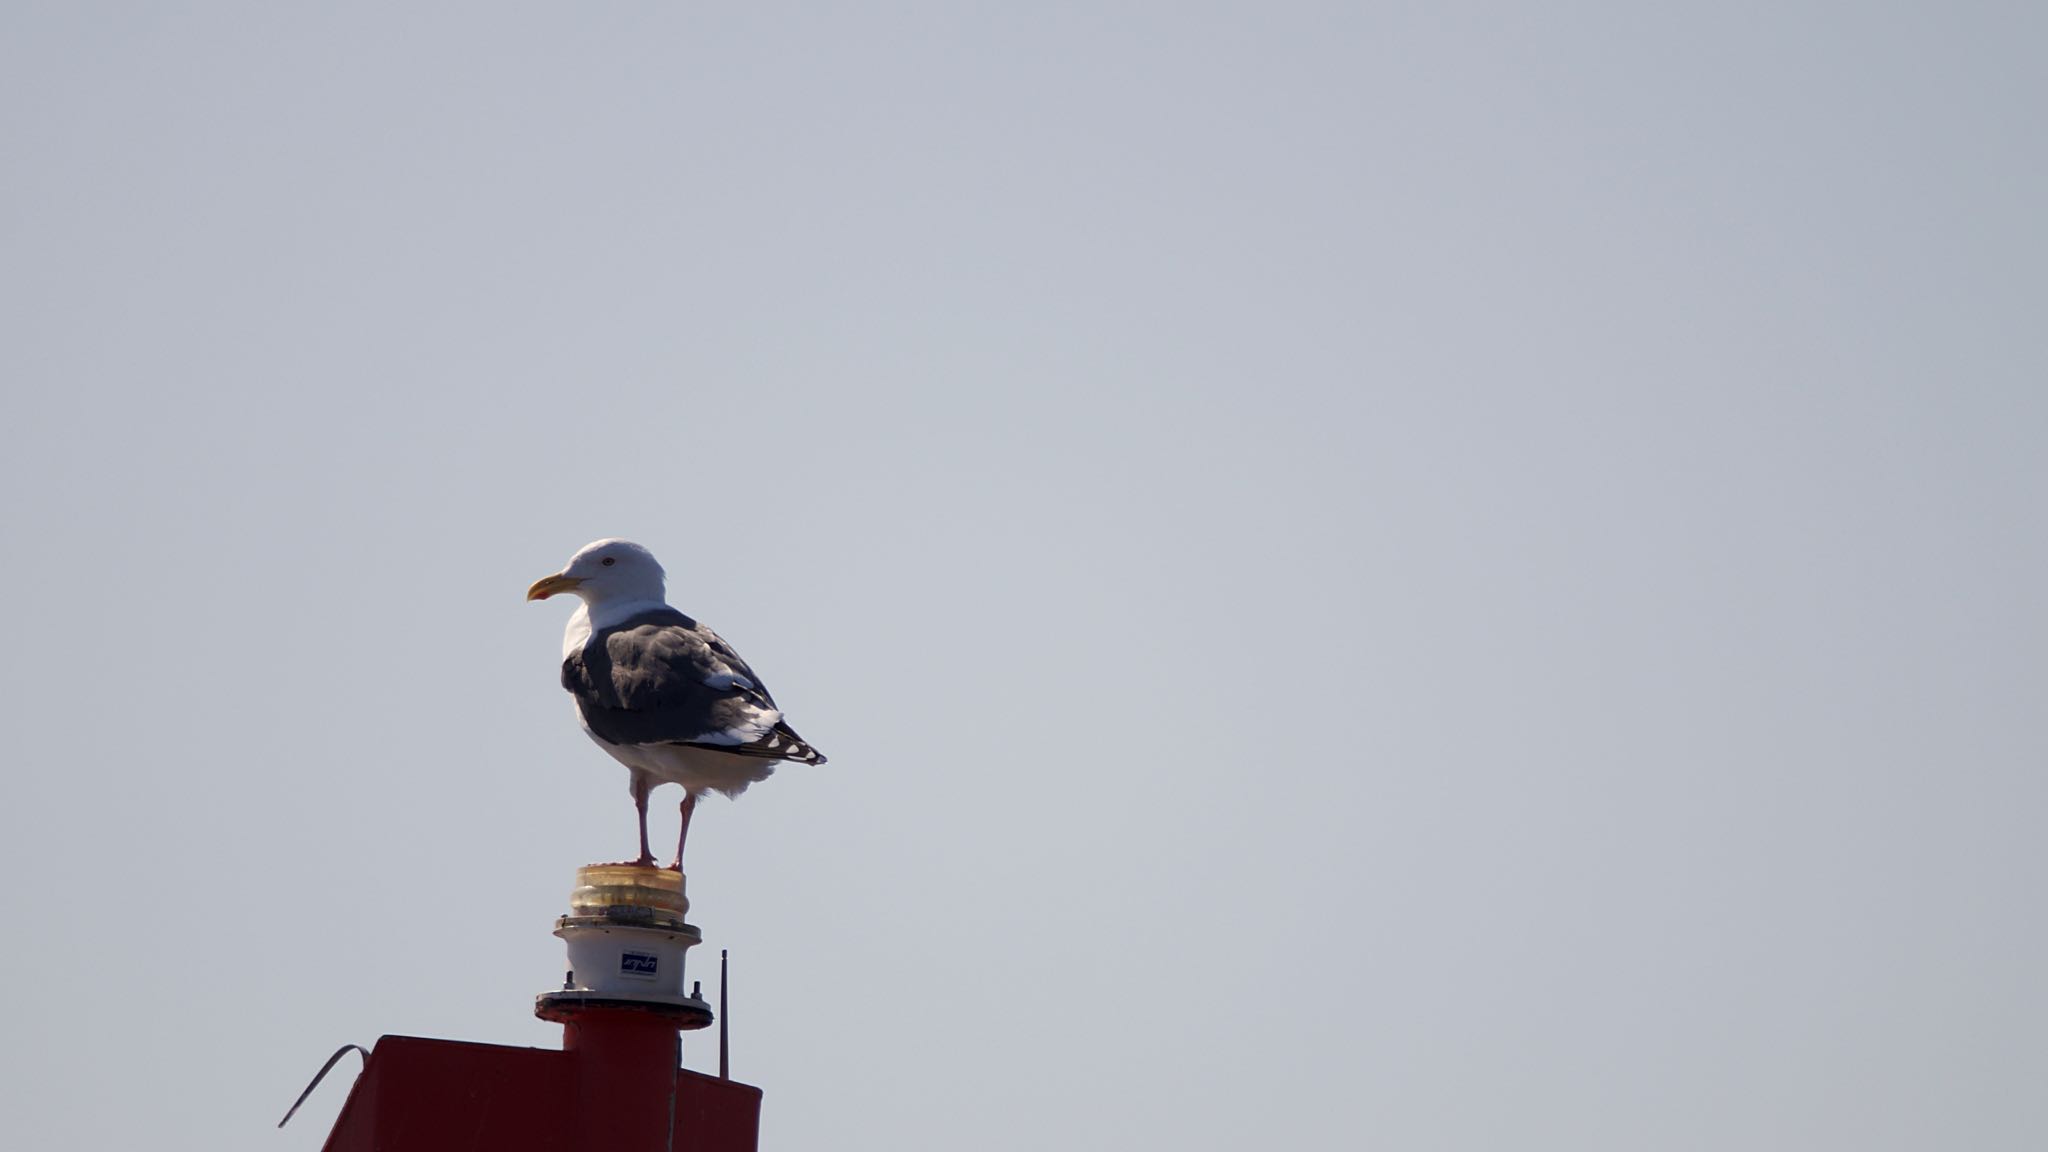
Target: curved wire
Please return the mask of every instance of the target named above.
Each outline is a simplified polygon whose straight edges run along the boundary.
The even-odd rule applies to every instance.
[[[277,1125],[281,1130],[333,1067],[346,1052],[353,1050],[361,1054],[366,1068],[370,1053],[357,1044],[349,1043],[343,1045],[335,1051],[321,1067]]]

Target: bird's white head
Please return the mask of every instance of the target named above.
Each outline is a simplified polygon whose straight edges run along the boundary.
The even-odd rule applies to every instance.
[[[528,601],[544,599],[562,592],[572,592],[593,610],[613,605],[665,602],[665,572],[646,548],[622,539],[604,539],[588,545],[577,552],[560,572],[535,581],[526,592]]]

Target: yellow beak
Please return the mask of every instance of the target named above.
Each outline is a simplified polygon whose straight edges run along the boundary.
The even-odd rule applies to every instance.
[[[529,588],[526,595],[526,601],[543,600],[555,594],[572,591],[583,583],[582,578],[557,574],[545,577],[533,583]]]

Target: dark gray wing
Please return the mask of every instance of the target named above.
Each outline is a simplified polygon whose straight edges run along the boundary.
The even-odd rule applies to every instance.
[[[730,645],[686,615],[672,609],[660,609],[635,616],[593,636],[590,642],[564,659],[562,684],[575,698],[587,726],[597,737],[615,744],[688,744],[737,754],[820,763],[824,760],[787,727],[765,685]]]

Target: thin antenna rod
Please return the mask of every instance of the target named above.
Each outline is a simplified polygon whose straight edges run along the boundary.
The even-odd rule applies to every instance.
[[[728,949],[721,948],[719,1024],[719,1076],[721,1080],[729,1080],[729,1020],[728,997]]]

